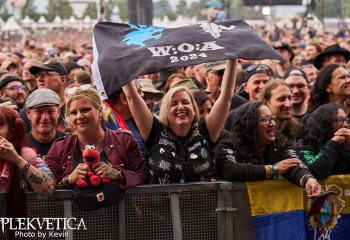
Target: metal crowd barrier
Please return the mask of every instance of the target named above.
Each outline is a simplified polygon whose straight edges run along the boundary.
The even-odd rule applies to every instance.
[[[70,218],[83,219],[87,230],[72,230],[68,229],[59,236],[44,237],[47,239],[83,240],[90,239],[117,240],[201,240],[223,240],[242,239],[246,240],[255,239],[255,234],[251,219],[245,184],[224,182],[209,182],[207,183],[175,184],[167,185],[143,185],[126,191],[125,198],[117,205],[90,212],[84,212],[77,208],[71,198],[71,191],[58,190],[55,194],[47,198],[33,193],[27,193],[26,200],[28,218]],[[0,216],[3,216],[4,204],[4,194],[0,194]],[[5,237],[0,228],[0,239],[5,239]],[[34,239],[40,239],[37,235]]]

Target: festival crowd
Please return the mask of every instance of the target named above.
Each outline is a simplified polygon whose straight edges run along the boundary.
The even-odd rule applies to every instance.
[[[345,32],[335,35],[320,31],[301,34],[293,29],[276,29],[272,31],[258,29],[265,40],[278,51],[285,61],[281,62],[273,60],[248,61],[243,59],[214,62],[170,69],[142,76],[127,84],[103,101],[95,88],[91,70],[93,59],[90,33],[59,32],[44,37],[28,36],[24,43],[14,37],[0,42],[0,191],[7,192],[6,198],[8,215],[15,216],[25,208],[21,203],[25,192],[31,190],[44,195],[52,194],[55,189],[71,189],[78,181],[88,183],[92,173],[103,181],[116,181],[122,190],[144,184],[163,184],[221,180],[234,181],[252,181],[285,178],[294,184],[304,188],[309,196],[315,196],[321,193],[321,188],[317,181],[333,174],[350,174],[350,133],[348,117],[350,113],[350,68],[349,35]],[[93,164],[88,163],[83,153],[88,145],[97,150],[101,161]]]

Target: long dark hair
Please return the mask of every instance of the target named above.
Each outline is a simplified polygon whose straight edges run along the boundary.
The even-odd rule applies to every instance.
[[[260,98],[261,100],[265,100],[270,103],[272,96],[272,91],[280,86],[284,86],[289,89],[288,85],[287,84],[284,80],[276,79],[274,81],[270,81],[265,84],[260,93]],[[301,128],[302,128],[301,124],[296,118],[292,116],[292,117],[286,120],[286,128],[288,132],[288,138],[291,139],[296,139]]]
[[[6,202],[6,216],[12,218],[25,217],[26,213],[25,204],[25,195],[23,191],[20,187],[20,176],[18,168],[12,164],[11,167],[9,189],[7,193],[5,198]],[[0,126],[6,125],[9,131],[8,132],[7,140],[12,143],[15,149],[20,156],[21,151],[25,144],[24,124],[22,120],[16,111],[7,107],[0,107]],[[16,239],[13,231],[8,231],[8,239]]]
[[[322,69],[319,73],[311,90],[310,95],[310,104],[308,110],[309,113],[311,113],[317,109],[320,106],[324,104],[329,103],[329,94],[325,89],[331,82],[333,73],[336,69],[342,67],[338,64],[332,64]]]
[[[334,120],[337,115],[340,108],[337,104],[332,103],[328,103],[321,106],[314,111],[309,117],[306,124],[307,129],[305,139],[305,144],[309,144],[318,149],[320,148],[329,140],[334,136],[334,132],[332,126]]]
[[[259,141],[258,136],[258,125],[260,114],[259,108],[263,105],[265,105],[265,101],[254,101],[246,103],[238,108],[236,113],[234,119],[231,129],[232,139],[230,139],[233,143],[234,147],[237,151],[238,159],[242,159],[244,162],[258,164],[253,162],[258,154]]]

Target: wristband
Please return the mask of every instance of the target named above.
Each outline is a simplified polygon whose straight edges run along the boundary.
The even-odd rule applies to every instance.
[[[303,176],[301,180],[301,186],[304,187],[305,187],[307,182],[310,178],[314,178],[315,180],[315,177],[314,176],[310,174],[307,174]]]
[[[278,178],[279,176],[278,171],[278,167],[274,164],[275,165],[271,165],[273,175],[272,173],[272,175],[274,179]]]
[[[27,170],[30,168],[31,164],[28,162],[27,161],[23,168],[21,168],[20,167],[19,172],[21,176],[25,176]]]
[[[266,178],[267,179],[271,179],[272,177],[271,169],[271,165],[265,165],[264,168],[265,166]]]

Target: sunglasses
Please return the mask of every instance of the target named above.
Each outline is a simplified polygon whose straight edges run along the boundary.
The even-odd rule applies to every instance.
[[[245,71],[248,73],[252,72],[261,73],[267,73],[265,74],[271,75],[271,71],[269,67],[263,64],[257,64],[259,65],[253,64],[255,65],[252,65],[246,68]]]
[[[94,87],[90,84],[84,84],[78,87],[77,86],[70,88],[67,90],[68,96],[69,96],[73,94],[79,90],[80,91],[86,91]]]

